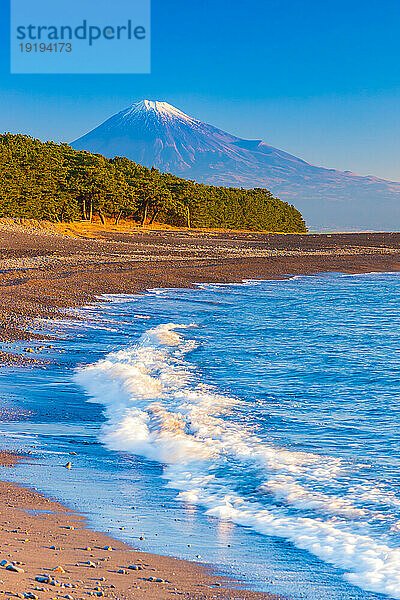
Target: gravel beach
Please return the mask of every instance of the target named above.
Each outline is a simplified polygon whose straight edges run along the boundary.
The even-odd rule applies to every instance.
[[[25,330],[35,317],[54,317],[69,307],[81,306],[96,300],[96,296],[105,293],[144,293],[148,288],[167,287],[192,287],[195,283],[214,282],[239,282],[245,279],[271,279],[282,278],[295,274],[309,274],[332,271],[352,273],[394,271],[400,270],[400,233],[310,234],[275,234],[251,232],[231,232],[188,230],[146,230],[106,227],[95,225],[58,226],[0,220],[0,341],[42,338],[38,324],[36,334]],[[5,362],[30,362],[32,357],[19,354],[14,356],[3,352],[0,357]]]

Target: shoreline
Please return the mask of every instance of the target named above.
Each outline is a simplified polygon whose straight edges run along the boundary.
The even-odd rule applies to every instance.
[[[43,233],[41,229],[35,232],[0,228],[0,296],[3,306],[0,312],[1,335],[24,340],[24,324],[33,318],[53,316],[60,309],[86,304],[102,293],[142,293],[150,287],[190,287],[194,282],[239,282],[246,278],[273,279],[292,274],[306,274],[331,271],[356,272],[400,270],[400,234],[282,234],[207,232],[132,231],[131,233],[110,231],[95,231],[92,238],[67,235]]]
[[[2,301],[0,336],[0,357],[4,366],[39,365],[34,349],[24,349],[23,342],[50,343],[52,338],[36,324],[35,331],[28,331],[36,318],[65,318],[64,310],[96,302],[101,294],[142,294],[150,288],[175,287],[180,288],[195,287],[195,283],[239,283],[247,279],[283,279],[296,275],[311,275],[324,272],[364,273],[400,271],[400,234],[320,234],[290,235],[246,233],[182,233],[177,240],[176,232],[114,233],[108,237],[77,238],[28,232],[0,230],[0,297]],[[68,596],[73,600],[85,599],[90,592],[98,594],[94,587],[106,588],[104,595],[123,600],[131,598],[169,598],[176,594],[195,600],[213,598],[236,599],[278,598],[270,594],[222,586],[236,581],[211,574],[207,567],[188,561],[136,551],[104,534],[87,530],[83,516],[26,487],[0,481],[2,540],[0,558],[15,559],[26,563],[25,574],[15,574],[0,567],[0,587],[10,599],[18,594],[31,593],[44,600]],[[31,578],[59,565],[63,566],[68,573],[57,575],[57,579],[75,583],[80,580],[85,581],[77,588],[65,589],[38,584]],[[127,565],[142,562],[149,563],[145,570],[157,569],[155,577],[172,583],[144,581],[142,571],[129,571]],[[92,558],[101,563],[93,575],[92,568],[76,567],[75,562],[87,560],[88,551],[77,549],[93,545]],[[63,541],[63,551],[53,551],[46,545],[49,538]],[[13,462],[12,453],[0,455],[0,479],[2,469]],[[34,548],[20,538],[19,529],[35,536]],[[106,545],[118,547],[120,551],[109,553],[110,561],[102,561]],[[9,342],[22,342],[18,353],[6,351]],[[32,511],[51,509],[55,513],[31,514],[23,511],[27,508]],[[77,521],[79,528],[66,531],[68,519]],[[102,577],[106,577],[104,584],[92,585]],[[8,529],[5,521],[12,519],[12,530]],[[30,558],[34,550],[38,551],[34,562]],[[343,247],[343,237],[352,244]],[[44,587],[47,591],[35,591],[34,587]],[[119,569],[127,570],[127,575],[117,573]],[[223,585],[209,588],[217,582]]]
[[[0,565],[0,593],[4,598],[25,597],[33,594],[38,599],[49,600],[61,598],[84,600],[90,596],[104,596],[111,599],[126,600],[133,598],[140,600],[161,600],[177,596],[192,600],[227,599],[248,600],[278,600],[283,597],[266,593],[245,590],[241,581],[215,574],[212,566],[138,550],[101,532],[94,531],[80,513],[24,485],[6,482],[2,478],[2,469],[11,467],[21,460],[32,460],[32,457],[0,451],[0,561],[7,561],[24,571],[20,573],[7,570],[6,565]],[[36,581],[37,576],[49,576],[56,584]]]
[[[60,233],[53,229],[16,226],[0,224],[0,360],[5,364],[28,364],[35,361],[32,354],[10,352],[2,343],[30,340],[51,340],[50,336],[42,332],[37,321],[33,332],[32,326],[35,319],[65,317],[64,309],[77,307],[98,301],[97,296],[104,294],[141,294],[152,288],[194,288],[196,283],[239,283],[245,279],[281,279],[293,275],[308,275],[332,271],[354,273],[400,271],[400,233],[320,234],[273,234],[252,232],[140,230],[127,231],[95,227],[88,233],[86,224],[80,235],[78,231]]]

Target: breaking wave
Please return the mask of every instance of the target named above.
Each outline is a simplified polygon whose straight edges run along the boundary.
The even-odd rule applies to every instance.
[[[108,354],[105,358],[76,372],[76,381],[86,390],[90,401],[103,405],[106,421],[101,431],[101,440],[109,449],[129,452],[162,463],[168,486],[177,489],[180,500],[204,507],[209,515],[251,528],[259,533],[289,540],[296,547],[307,551],[340,569],[347,581],[366,590],[382,593],[400,599],[400,548],[394,547],[390,536],[378,535],[373,525],[389,518],[381,511],[383,502],[398,506],[400,502],[368,482],[345,486],[338,483],[345,477],[348,466],[341,458],[289,450],[275,446],[255,433],[248,420],[238,418],[247,401],[220,392],[214,387],[203,382],[200,374],[187,357],[196,347],[196,343],[182,335],[183,325],[168,323],[146,331],[136,346]],[[389,530],[395,531],[400,522],[393,519]]]

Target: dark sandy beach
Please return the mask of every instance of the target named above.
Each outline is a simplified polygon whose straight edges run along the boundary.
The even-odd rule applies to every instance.
[[[144,293],[146,289],[158,287],[188,287],[201,282],[239,282],[245,279],[275,279],[297,274],[309,274],[333,271],[352,273],[395,271],[400,270],[400,233],[312,234],[275,234],[251,232],[237,232],[146,230],[129,230],[91,226],[47,228],[4,221],[0,223],[0,334],[2,340],[34,339],[35,335],[25,333],[25,326],[32,324],[32,318],[56,316],[58,310],[86,304],[95,300],[95,296],[105,293]],[[8,360],[22,360],[19,356]],[[36,336],[42,338],[39,329]]]
[[[35,352],[24,349],[24,340],[37,340],[38,347],[52,342],[33,319],[59,316],[68,307],[80,306],[96,300],[96,296],[105,293],[142,293],[150,287],[191,287],[197,282],[239,282],[245,279],[276,279],[292,275],[337,271],[350,273],[400,271],[400,233],[385,233],[304,235],[231,232],[114,230],[98,227],[41,227],[30,223],[18,224],[0,221],[0,255],[1,335],[3,364],[24,365],[36,361]],[[101,534],[90,531],[81,516],[29,489],[7,483],[0,483],[0,560],[17,561],[24,572],[17,573],[0,566],[0,597],[55,598],[79,599],[94,595],[125,599],[136,598],[162,599],[176,596],[193,599],[220,598],[272,598],[268,595],[224,588],[228,583],[197,564],[138,552]],[[35,581],[35,576],[47,574],[66,586],[46,584]],[[0,473],[15,461],[13,456],[2,454],[0,464]],[[15,340],[20,348],[12,354],[5,349],[5,343]],[[137,570],[127,569],[132,564],[144,567]],[[65,572],[51,571],[60,565]],[[90,560],[95,567],[81,565]],[[151,577],[163,580],[156,583]],[[103,550],[109,546],[116,550]]]

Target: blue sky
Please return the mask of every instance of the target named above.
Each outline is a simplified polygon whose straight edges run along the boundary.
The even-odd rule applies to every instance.
[[[400,180],[400,2],[396,0],[324,0],[194,0],[152,0],[152,74],[145,75],[9,75],[9,3],[0,0],[2,9],[0,48],[0,131],[24,132],[44,140],[71,141],[135,100],[144,98],[166,100],[193,116],[245,138],[261,138],[268,143],[319,165]]]

